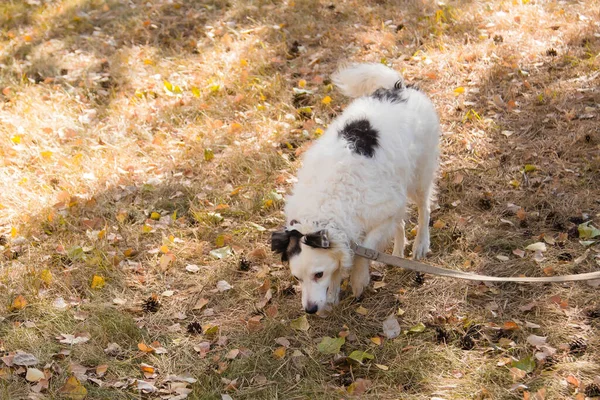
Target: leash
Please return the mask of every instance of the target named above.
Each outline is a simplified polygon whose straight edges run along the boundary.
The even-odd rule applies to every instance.
[[[499,277],[475,274],[433,266],[396,256],[390,255],[368,248],[359,245],[351,240],[350,247],[356,255],[371,260],[380,262],[389,265],[395,266],[422,273],[466,280],[492,282],[509,282],[532,283],[551,283],[577,281],[600,279],[600,271],[588,273],[556,276],[548,277]]]

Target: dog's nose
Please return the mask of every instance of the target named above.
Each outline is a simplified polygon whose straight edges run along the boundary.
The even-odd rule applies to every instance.
[[[316,304],[309,303],[305,309],[306,313],[311,314],[313,314],[317,312],[318,310],[318,305]]]

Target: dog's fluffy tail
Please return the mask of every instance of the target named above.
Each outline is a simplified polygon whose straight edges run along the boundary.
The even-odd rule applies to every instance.
[[[402,77],[398,72],[382,64],[376,63],[367,63],[363,64],[354,64],[341,68],[332,75],[332,81],[344,95],[353,98],[370,95],[378,89],[383,88],[388,89],[405,87]]]

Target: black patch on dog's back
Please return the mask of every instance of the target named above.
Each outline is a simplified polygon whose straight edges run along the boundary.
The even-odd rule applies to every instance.
[[[377,89],[371,96],[371,97],[383,102],[397,103],[404,102],[408,99],[404,95],[404,87],[395,88],[391,89],[387,89],[383,88]]]
[[[373,128],[367,119],[360,119],[347,123],[339,133],[340,137],[344,138],[352,151],[360,155],[371,158],[374,156],[376,150],[379,145],[378,131]]]

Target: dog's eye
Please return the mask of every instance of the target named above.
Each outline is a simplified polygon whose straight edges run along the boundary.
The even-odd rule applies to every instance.
[[[315,273],[314,276],[315,280],[317,280],[323,277],[323,272],[317,272],[319,273]]]

